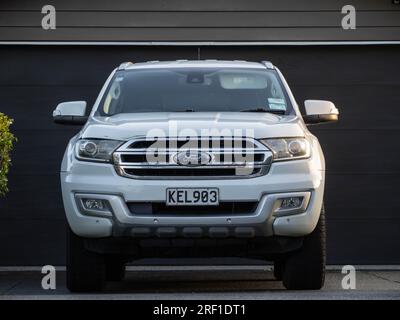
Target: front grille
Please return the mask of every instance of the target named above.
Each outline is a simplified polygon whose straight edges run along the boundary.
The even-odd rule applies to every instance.
[[[115,166],[117,173],[124,177],[140,179],[167,179],[171,178],[182,179],[193,177],[197,179],[230,178],[250,178],[268,173],[272,158],[272,153],[266,147],[256,140],[248,138],[221,138],[210,137],[193,140],[174,138],[155,140],[148,140],[144,138],[129,141],[120,147],[113,155]],[[198,163],[184,163],[179,159],[188,157],[192,161],[191,154],[200,159]],[[206,163],[202,162],[205,158]]]
[[[164,203],[160,202],[128,202],[127,205],[132,215],[151,216],[151,215],[158,216],[172,216],[176,215],[183,216],[207,216],[230,215],[242,215],[254,213],[258,206],[258,202],[221,202],[216,206],[168,206]]]

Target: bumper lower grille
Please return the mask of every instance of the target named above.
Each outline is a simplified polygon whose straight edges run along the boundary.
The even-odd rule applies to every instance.
[[[220,204],[216,206],[167,206],[163,203],[159,202],[128,202],[127,205],[131,213],[135,215],[149,215],[160,216],[164,215],[166,216],[170,215],[189,216],[205,216],[228,215],[242,215],[254,213],[258,206],[258,202],[220,202]]]

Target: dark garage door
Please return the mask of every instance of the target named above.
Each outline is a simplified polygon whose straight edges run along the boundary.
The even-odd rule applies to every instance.
[[[400,264],[400,204],[398,200],[400,119],[400,46],[354,46],[220,47],[160,47],[30,46],[1,46],[0,51],[0,110],[14,118],[13,131],[19,140],[13,155],[13,166],[9,177],[11,190],[5,199],[0,199],[0,265],[64,265],[65,221],[61,199],[58,172],[63,152],[68,140],[79,129],[54,125],[51,120],[51,113],[57,103],[66,100],[86,99],[92,105],[101,86],[112,69],[122,61],[130,60],[135,61],[181,59],[218,59],[271,60],[283,71],[299,103],[308,98],[333,100],[341,110],[340,123],[312,128],[322,143],[327,161],[326,207],[328,218],[328,255],[330,264]]]

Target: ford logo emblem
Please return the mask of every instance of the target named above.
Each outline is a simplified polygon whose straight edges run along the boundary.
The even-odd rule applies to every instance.
[[[212,159],[212,157],[209,153],[200,151],[188,150],[187,151],[183,151],[178,153],[174,155],[173,159],[175,163],[179,165],[186,166],[198,166],[205,165],[210,163]]]

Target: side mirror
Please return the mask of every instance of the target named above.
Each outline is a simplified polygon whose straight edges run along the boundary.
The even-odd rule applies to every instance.
[[[56,108],[53,112],[53,119],[55,123],[60,124],[81,125],[85,124],[88,118],[85,114],[86,112],[86,101],[72,101],[70,102],[65,102],[58,104]]]
[[[313,124],[330,122],[334,122],[338,120],[339,111],[332,102],[328,101],[320,100],[305,100],[305,105],[306,115],[303,115],[303,119],[306,124]]]

